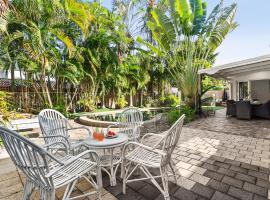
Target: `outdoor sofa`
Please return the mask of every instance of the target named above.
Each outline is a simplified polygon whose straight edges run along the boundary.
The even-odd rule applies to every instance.
[[[255,106],[253,106],[253,116],[256,117],[267,119],[270,119],[270,101],[267,102],[261,105]]]
[[[267,102],[263,104],[253,104],[249,101],[244,101],[242,100],[240,101],[229,100],[226,102],[227,106],[226,116],[229,117],[227,116],[237,117],[237,119],[245,119],[249,120],[254,117],[257,118],[270,119],[270,101]]]

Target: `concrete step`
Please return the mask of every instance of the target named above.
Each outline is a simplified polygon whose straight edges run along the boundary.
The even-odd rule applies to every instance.
[[[18,132],[22,132],[31,131],[34,129],[40,128],[39,127],[39,125],[38,118],[34,118],[30,119],[24,119],[12,120],[10,124],[10,129],[14,130]]]

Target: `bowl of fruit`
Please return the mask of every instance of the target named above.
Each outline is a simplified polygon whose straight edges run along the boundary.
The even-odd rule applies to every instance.
[[[108,131],[107,135],[106,133],[106,138],[116,138],[117,136],[117,134],[116,133],[112,131]]]

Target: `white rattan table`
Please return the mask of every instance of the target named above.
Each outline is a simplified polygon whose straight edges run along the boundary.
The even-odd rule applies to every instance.
[[[83,144],[87,147],[91,149],[100,149],[104,150],[104,154],[100,156],[101,166],[103,171],[104,171],[108,174],[110,178],[110,182],[111,186],[115,186],[116,184],[116,173],[120,163],[121,163],[121,155],[114,154],[114,149],[118,147],[121,147],[128,142],[128,137],[126,134],[120,133],[119,132],[118,137],[114,138],[106,138],[105,137],[103,141],[98,141],[94,139],[91,137],[86,138],[83,142]],[[108,150],[108,153],[106,153],[106,150]]]

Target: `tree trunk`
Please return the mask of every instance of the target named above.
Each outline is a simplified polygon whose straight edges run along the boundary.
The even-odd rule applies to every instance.
[[[140,100],[140,104],[139,102],[141,108],[143,105],[143,90],[141,88],[140,93],[140,98],[139,96]]]
[[[40,78],[41,86],[43,94],[45,100],[45,104],[49,104],[48,105],[51,109],[53,106],[50,95],[48,87],[46,81],[46,71],[45,67],[46,68],[45,64],[46,62],[46,58],[43,58],[43,60],[41,72]]]
[[[10,65],[11,75],[11,91],[14,92],[15,92],[15,68],[14,64],[16,64],[12,62]]]
[[[106,108],[105,105],[105,96],[103,92],[102,97],[102,108],[105,109]]]
[[[66,108],[66,111],[67,113],[70,108],[71,107],[76,95],[77,95],[78,87],[76,87],[76,88],[73,95],[69,104]]]
[[[40,100],[40,101],[44,101],[44,100],[40,94],[40,93],[37,88],[35,84],[36,83],[36,79],[35,81],[33,77],[32,81],[32,85],[34,89],[34,90],[38,96]]]
[[[115,97],[114,90],[113,88],[112,95],[110,104],[110,108],[114,109],[115,107]]]
[[[133,93],[134,92],[130,91],[130,100],[129,104],[130,102],[129,106],[133,106]]]

